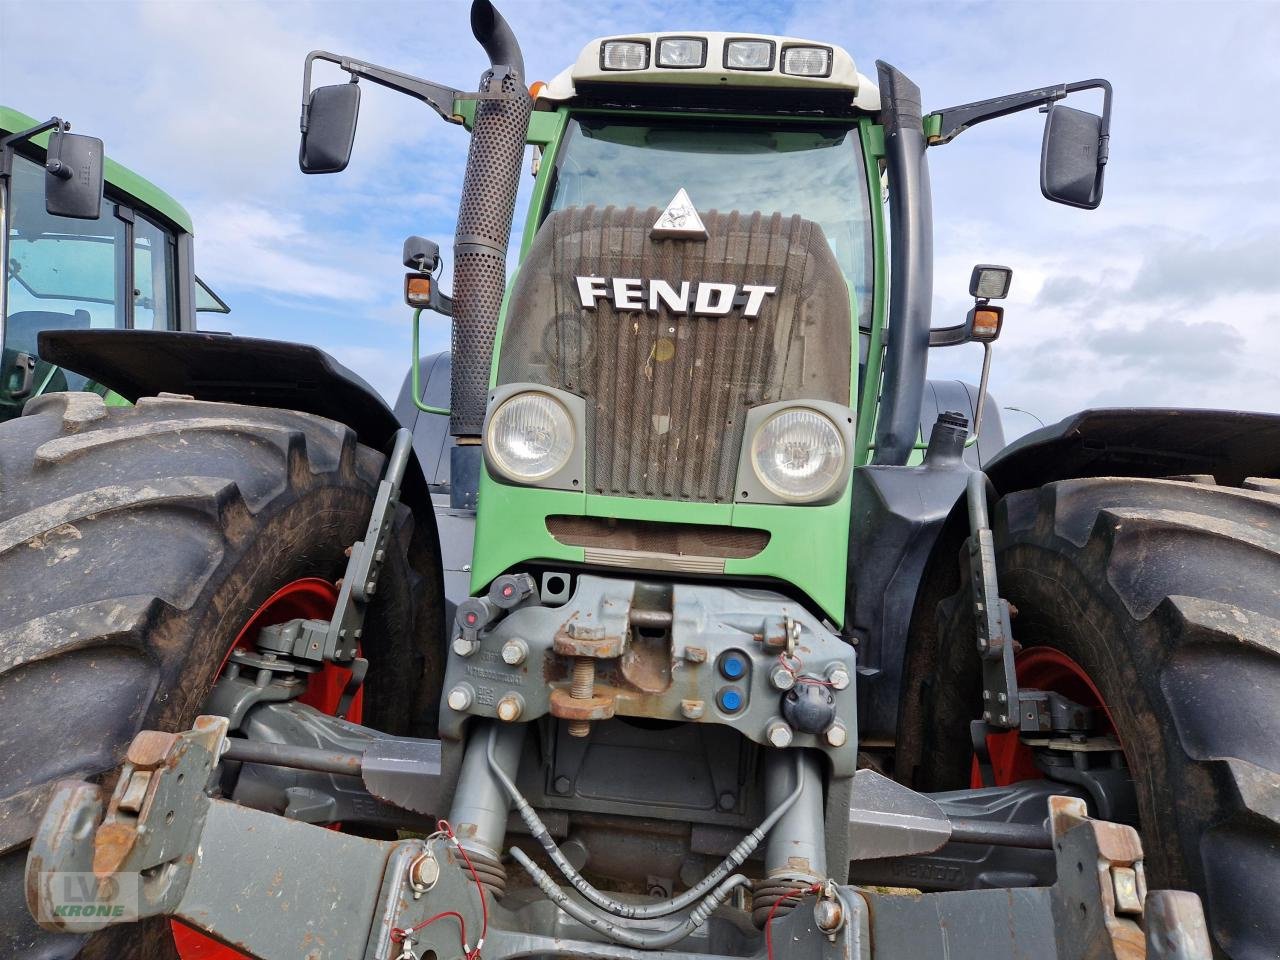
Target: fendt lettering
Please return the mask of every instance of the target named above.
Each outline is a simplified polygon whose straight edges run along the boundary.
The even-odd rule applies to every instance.
[[[776,294],[777,286],[767,285],[680,281],[677,287],[666,281],[634,278],[607,278],[595,276],[577,276],[575,279],[581,307],[593,311],[601,298],[610,300],[616,311],[635,311],[658,312],[660,302],[673,312],[707,316],[726,316],[736,306],[740,306],[744,317],[754,318],[758,316],[766,297]]]

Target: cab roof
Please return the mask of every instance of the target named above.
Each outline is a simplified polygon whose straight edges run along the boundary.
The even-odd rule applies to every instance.
[[[149,181],[108,157],[104,164],[104,180],[118,193],[125,195],[170,221],[179,228],[189,234],[194,232],[190,215],[175,199]],[[40,121],[17,110],[0,105],[0,135],[6,135],[36,126]],[[47,132],[33,138],[32,142],[43,150],[47,148],[49,136]]]
[[[600,84],[734,88],[759,91],[772,90],[801,94],[805,92],[847,94],[849,107],[870,111],[880,109],[879,89],[871,79],[858,72],[850,54],[833,44],[782,36],[706,31],[666,31],[658,33],[635,33],[596,38],[584,46],[574,65],[558,74],[538,94],[538,101],[546,101],[549,106],[573,101],[579,94],[579,86]],[[823,76],[803,76],[783,72],[783,53],[796,46],[830,50],[829,68]],[[705,41],[702,66],[659,66],[658,47],[662,40],[701,40]],[[768,67],[728,68],[727,52],[730,42],[764,42],[772,49]],[[618,42],[640,43],[646,47],[645,66],[637,69],[612,69],[605,67],[604,44]]]

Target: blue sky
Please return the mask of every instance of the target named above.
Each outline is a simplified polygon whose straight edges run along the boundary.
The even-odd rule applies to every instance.
[[[920,83],[928,109],[1062,81],[1105,75],[1116,88],[1106,200],[1093,214],[1049,204],[1038,195],[1039,117],[1033,113],[990,123],[931,153],[937,230],[935,324],[957,322],[967,307],[967,275],[973,262],[1008,263],[1016,272],[992,380],[998,401],[1052,420],[1085,406],[1162,404],[1280,410],[1280,127],[1272,120],[1280,90],[1280,3],[637,2],[585,3],[509,0],[501,6],[523,43],[530,79],[551,79],[594,36],[627,31],[709,29],[789,34],[838,43],[871,75],[878,57],[894,63]],[[0,0],[0,101],[37,116],[61,115],[107,142],[108,152],[179,197],[196,219],[198,271],[234,308],[215,325],[242,334],[316,342],[392,396],[409,362],[408,310],[400,303],[400,241],[417,232],[450,247],[467,136],[415,102],[371,86],[365,91],[354,159],[342,176],[303,177],[296,164],[301,64],[313,47],[343,52],[466,89],[473,87],[486,61],[469,34],[465,2],[67,2]],[[933,352],[931,375],[976,378],[979,358],[975,347]],[[428,349],[447,343],[445,321],[436,319],[425,333]],[[1010,434],[1035,426],[1031,417],[1007,411]]]

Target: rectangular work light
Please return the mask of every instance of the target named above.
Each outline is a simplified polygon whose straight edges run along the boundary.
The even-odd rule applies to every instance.
[[[686,69],[703,67],[706,63],[706,40],[702,38],[686,37],[665,37],[657,40],[657,66],[664,68]]]
[[[725,68],[737,70],[770,70],[773,65],[773,42],[764,40],[730,40],[726,43],[724,64]]]
[[[808,46],[789,46],[782,51],[781,62],[782,73],[795,76],[824,77],[830,75],[832,63],[832,51],[830,47]]]
[[[623,71],[642,70],[648,67],[649,57],[648,43],[644,41],[625,40],[621,41],[607,41],[602,44],[601,55],[601,69]]]
[[[1007,296],[1011,281],[1012,271],[1009,267],[994,265],[979,264],[974,267],[971,275],[970,288],[970,295],[983,299],[1001,299]]]

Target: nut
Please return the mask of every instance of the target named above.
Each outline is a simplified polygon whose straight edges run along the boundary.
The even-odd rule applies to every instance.
[[[512,638],[503,645],[501,653],[503,661],[510,666],[517,666],[523,663],[528,655],[528,646],[522,638]]]
[[[766,729],[766,735],[769,743],[776,748],[780,749],[789,746],[792,741],[793,736],[791,728],[784,720],[773,720]]]
[[[848,737],[848,733],[846,727],[841,723],[837,721],[825,732],[825,737],[828,745],[834,748],[842,747],[846,744]]]
[[[447,705],[456,712],[463,712],[469,709],[474,701],[474,692],[468,684],[460,684],[449,691],[447,698]]]
[[[517,693],[513,692],[507,694],[498,701],[497,708],[498,718],[505,722],[516,722],[520,717],[524,708],[523,698]]]

